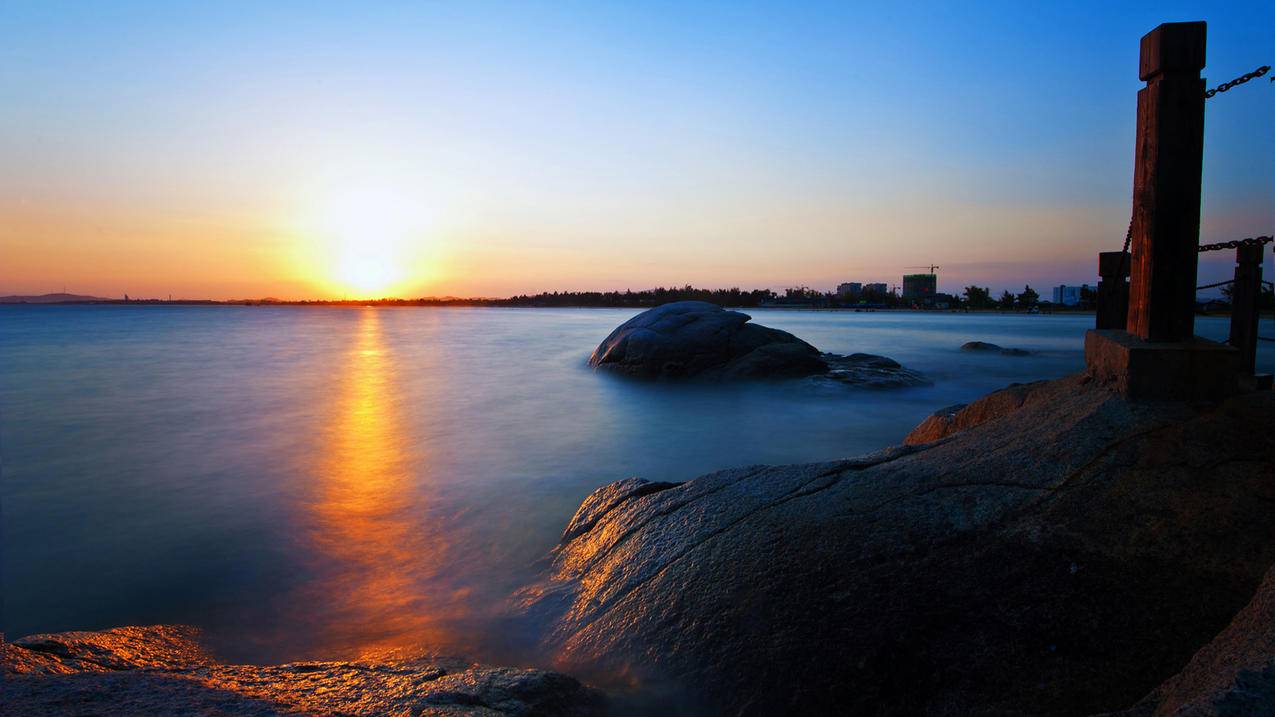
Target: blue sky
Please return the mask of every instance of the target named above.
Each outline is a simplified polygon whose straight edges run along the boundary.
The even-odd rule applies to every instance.
[[[1097,251],[1118,248],[1129,216],[1139,37],[1162,21],[1208,20],[1210,86],[1275,60],[1275,6],[1270,3],[1027,3],[862,5],[847,3],[219,3],[205,7],[134,3],[7,3],[0,6],[0,184],[0,251],[22,259],[0,269],[0,292],[79,286],[82,291],[228,296],[332,293],[331,257],[311,221],[333,197],[388,192],[405,217],[395,243],[348,237],[392,254],[379,259],[409,267],[396,293],[486,295],[555,289],[640,288],[661,284],[832,287],[841,280],[897,282],[905,266],[937,262],[944,291],[974,283],[999,288],[1092,281]],[[1203,242],[1275,231],[1275,86],[1264,79],[1211,100],[1207,107]],[[1201,280],[1229,272],[1226,257],[1209,256]]]

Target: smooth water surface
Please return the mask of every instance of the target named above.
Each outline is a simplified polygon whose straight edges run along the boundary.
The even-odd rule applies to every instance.
[[[969,401],[1012,382],[1056,377],[1082,369],[1082,337],[1093,316],[753,311],[756,321],[793,332],[826,351],[886,354],[932,378],[931,387],[883,391],[812,380],[742,386],[643,384],[593,372],[584,364],[594,345],[636,311],[418,308],[13,306],[0,308],[0,507],[3,517],[3,630],[11,637],[34,632],[159,623],[190,623],[204,627],[213,645],[228,659],[273,660],[354,654],[372,647],[411,644],[483,657],[510,649],[498,619],[504,598],[529,579],[584,495],[608,481],[635,475],[656,480],[684,480],[709,471],[748,464],[818,461],[855,455],[898,442],[916,424],[939,407]],[[1029,357],[975,354],[958,350],[969,339],[1033,350]],[[1226,320],[1199,319],[1199,334],[1224,339]],[[1258,361],[1266,372],[1275,367],[1270,343]]]

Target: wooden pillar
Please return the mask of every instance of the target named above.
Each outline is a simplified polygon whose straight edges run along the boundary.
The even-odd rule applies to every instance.
[[[1236,263],[1231,298],[1232,302],[1229,344],[1239,350],[1241,373],[1254,374],[1258,332],[1259,306],[1261,293],[1263,244],[1243,244],[1236,249]]]
[[[1148,83],[1138,94],[1136,152],[1133,205],[1132,264],[1126,331],[1142,339],[1154,342],[1192,341],[1200,212],[1205,84],[1199,73],[1205,63],[1206,22],[1164,23],[1141,39],[1140,78]]]
[[[1099,274],[1100,278],[1097,291],[1096,329],[1124,329],[1126,325],[1128,309],[1129,286],[1127,280],[1129,273],[1129,256],[1128,252],[1101,252],[1099,256]]]

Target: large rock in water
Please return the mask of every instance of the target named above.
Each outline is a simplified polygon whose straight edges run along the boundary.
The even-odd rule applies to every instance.
[[[667,304],[642,312],[615,329],[595,350],[589,360],[589,366],[640,378],[728,380],[763,378],[794,378],[819,375],[847,383],[884,387],[920,385],[928,382],[922,376],[885,357],[863,354],[844,356],[823,353],[808,343],[787,332],[751,323],[749,315],[700,301],[681,301]]]
[[[603,696],[565,675],[540,670],[486,667],[455,659],[391,654],[352,661],[304,662],[270,666],[220,664],[200,648],[196,629],[186,626],[153,626],[29,636],[0,646],[0,711],[5,715],[52,715],[182,717],[189,715],[411,715],[415,717],[573,716],[600,715],[606,710]]]
[[[828,367],[815,347],[786,332],[750,323],[750,316],[701,301],[681,301],[667,304],[642,312],[615,329],[594,351],[589,361],[589,365],[634,376],[650,378],[704,377],[708,378],[797,377],[826,373]]]
[[[554,555],[548,576],[518,596],[529,614],[549,621],[542,640],[564,670],[677,688],[684,702],[709,714],[1088,714],[1128,708],[1175,674],[1249,602],[1275,556],[1275,447],[1268,431],[1275,420],[1275,392],[1245,394],[1209,410],[1174,404],[1135,404],[1077,376],[1022,386],[963,415],[958,433],[849,460],[782,467],[757,466],[709,474],[673,487],[633,479],[601,489],[585,501]],[[1211,682],[1186,678],[1165,688],[1170,696]],[[1206,673],[1217,659],[1197,655]]]

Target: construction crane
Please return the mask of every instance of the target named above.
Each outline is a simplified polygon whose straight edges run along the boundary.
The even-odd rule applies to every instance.
[[[935,274],[937,269],[942,267],[935,265],[930,265],[928,266],[909,266],[903,268],[928,268],[930,274]]]

